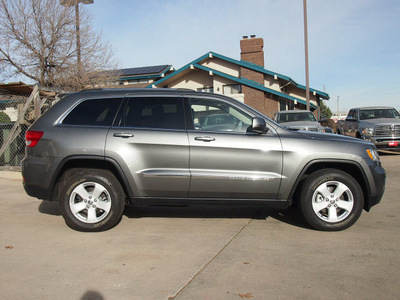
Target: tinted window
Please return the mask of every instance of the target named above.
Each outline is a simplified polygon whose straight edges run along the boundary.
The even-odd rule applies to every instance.
[[[310,112],[305,112],[295,113],[291,112],[293,113],[279,113],[278,118],[278,123],[288,122],[301,121],[311,121],[315,122],[317,121],[314,115]]]
[[[128,127],[149,128],[172,129],[184,129],[184,121],[183,104],[180,98],[170,97],[139,97],[130,99],[126,108],[123,121],[121,126]]]
[[[357,111],[355,110],[350,110],[347,117],[351,117],[355,119],[357,119]]]
[[[193,127],[195,130],[212,131],[244,132],[249,128],[252,122],[252,118],[243,112],[233,106],[226,103],[225,102],[212,99],[189,99],[193,122]]]
[[[372,119],[379,118],[400,118],[400,116],[398,112],[394,109],[363,109],[365,110],[360,110],[360,120]]]
[[[122,99],[93,99],[84,101],[78,105],[66,116],[62,122],[62,124],[75,125],[98,126],[111,126]]]

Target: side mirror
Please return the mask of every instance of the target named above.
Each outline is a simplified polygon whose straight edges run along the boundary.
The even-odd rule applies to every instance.
[[[327,118],[322,118],[317,122],[322,123],[327,122]]]
[[[251,131],[254,132],[261,134],[264,134],[268,132],[268,128],[264,119],[259,117],[254,117],[252,121]]]

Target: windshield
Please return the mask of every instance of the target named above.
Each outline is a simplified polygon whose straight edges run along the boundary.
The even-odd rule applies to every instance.
[[[278,118],[278,123],[288,122],[303,121],[311,121],[315,122],[317,121],[314,115],[310,112],[301,112],[299,113],[279,113]]]
[[[400,118],[400,114],[393,108],[391,109],[372,109],[360,110],[360,120],[374,119],[381,118]]]

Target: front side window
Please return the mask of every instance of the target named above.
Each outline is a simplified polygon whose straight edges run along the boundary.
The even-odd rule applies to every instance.
[[[170,129],[185,129],[184,123],[183,104],[180,98],[170,97],[137,97],[129,99],[123,118],[121,126],[126,127],[147,128]]]
[[[121,103],[122,99],[93,99],[89,100],[86,100],[77,105],[64,119],[61,124],[72,125],[95,126],[111,126],[115,117],[117,111]]]
[[[355,110],[350,110],[347,117],[350,117],[354,119],[357,119],[357,111]]]
[[[238,132],[246,132],[252,123],[252,117],[251,117],[235,107],[219,100],[209,99],[189,99],[190,108],[192,113],[193,126],[194,130],[211,131]]]

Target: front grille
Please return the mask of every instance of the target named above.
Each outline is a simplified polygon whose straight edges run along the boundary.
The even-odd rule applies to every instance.
[[[400,125],[380,125],[382,126],[377,126],[375,130],[375,136],[399,136],[400,134]]]

